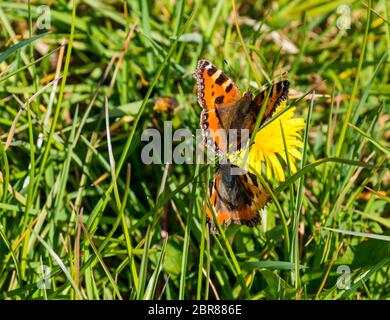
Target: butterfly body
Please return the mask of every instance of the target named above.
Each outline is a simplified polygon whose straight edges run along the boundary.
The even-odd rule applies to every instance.
[[[224,73],[207,60],[200,60],[197,67],[196,75],[199,103],[203,109],[201,114],[200,125],[207,146],[216,152],[224,162],[217,169],[210,197],[213,208],[207,207],[206,211],[210,222],[213,222],[214,212],[220,224],[227,226],[232,222],[253,225],[259,221],[258,211],[264,208],[269,199],[269,195],[253,174],[242,172],[238,174],[237,167],[225,161],[227,151],[239,149],[246,144],[247,140],[254,129],[258,115],[266,98],[267,102],[261,124],[271,117],[276,108],[280,103],[288,98],[288,92],[289,82],[285,80],[278,83],[254,96],[248,90],[243,96],[233,81],[227,77]],[[248,134],[242,135],[241,130],[246,130]],[[234,139],[229,139],[236,131]]]

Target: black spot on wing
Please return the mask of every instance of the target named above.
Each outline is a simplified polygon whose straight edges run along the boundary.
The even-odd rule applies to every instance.
[[[289,87],[289,81],[285,80],[284,81],[278,82],[276,85],[276,90],[278,98],[277,99],[275,103],[275,108],[280,105],[283,101],[288,99]]]
[[[232,90],[233,86],[233,85],[231,82],[226,88],[225,90],[227,94],[228,93]]]
[[[219,104],[223,103],[224,97],[225,96],[219,96],[215,99],[215,103],[218,104]]]
[[[217,70],[217,68],[213,65],[211,65],[211,67],[207,69],[207,72],[208,76],[212,76]]]
[[[288,98],[289,86],[290,84],[288,80],[284,80],[280,82],[276,85],[279,85],[282,92],[281,99],[283,100],[287,100]]]
[[[218,78],[217,78],[215,82],[218,85],[222,85],[225,81],[229,80],[228,79],[224,73],[222,71],[221,73]]]

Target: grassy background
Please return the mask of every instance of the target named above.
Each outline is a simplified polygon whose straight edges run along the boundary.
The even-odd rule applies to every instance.
[[[370,1],[235,1],[139,1],[87,0],[86,1],[0,1],[0,295],[2,299],[351,299],[390,299],[389,173],[390,5],[387,0]],[[207,188],[216,168],[205,165],[143,165],[140,155],[144,143],[140,138],[145,127],[163,128],[163,121],[172,120],[175,129],[184,127],[196,132],[200,112],[192,74],[200,58],[209,59],[232,77],[243,91],[251,86],[255,88],[286,75],[291,83],[291,103],[307,121],[304,137],[303,159],[298,173],[284,183],[270,181],[276,190],[277,201],[269,205],[261,225],[254,228],[233,225],[218,237],[208,233],[205,221]],[[337,28],[341,18],[340,5],[346,5],[350,12],[350,29]],[[50,5],[50,34],[38,26],[43,21],[41,5]],[[348,287],[337,286],[337,278],[349,273]],[[168,106],[160,97],[173,97]],[[48,279],[46,290],[41,277],[46,274]]]

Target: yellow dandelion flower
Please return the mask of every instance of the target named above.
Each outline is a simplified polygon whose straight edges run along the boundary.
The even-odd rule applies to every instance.
[[[304,128],[305,122],[303,118],[294,118],[295,106],[285,112],[256,133],[253,144],[250,147],[248,155],[246,147],[237,152],[236,164],[252,173],[257,172],[259,175],[264,167],[267,179],[274,177],[280,181],[284,181],[285,177],[284,170],[280,160],[282,158],[287,167],[286,155],[281,127],[282,125],[286,143],[291,171],[295,174],[296,170],[295,159],[301,160],[301,152],[300,150],[303,146],[300,131]],[[286,100],[277,107],[274,114],[277,114],[286,107]],[[244,161],[245,156],[247,156],[247,161]]]

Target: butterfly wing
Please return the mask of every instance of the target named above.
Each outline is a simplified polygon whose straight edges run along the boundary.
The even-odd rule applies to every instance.
[[[256,116],[252,124],[252,131],[256,121],[257,117],[259,113],[263,103],[267,96],[269,90],[271,90],[267,103],[263,117],[261,123],[262,124],[268,119],[272,116],[277,107],[284,101],[288,99],[289,81],[283,80],[257,94],[253,100],[251,106],[251,110]]]
[[[229,127],[230,119],[233,115],[230,109],[240,101],[242,94],[232,80],[227,77],[222,71],[217,68],[210,62],[206,60],[200,60],[197,67],[196,72],[198,99],[199,103],[203,109],[201,116],[200,125],[207,144],[217,152],[226,149],[226,140],[222,135]]]
[[[269,89],[270,93],[262,120],[260,124],[261,125],[272,116],[278,106],[288,98],[288,94],[289,82],[285,80],[277,83],[274,85],[264,90],[258,94],[252,99],[252,94],[248,91],[235,106],[232,112],[233,116],[231,120],[229,128],[238,130],[239,134],[241,129],[248,130],[248,135],[246,139],[238,136],[237,142],[237,149],[246,144],[247,140],[253,131],[262,105],[267,96]]]
[[[213,231],[216,231],[213,215],[213,209],[220,225],[227,226],[232,222],[238,224],[245,224],[251,226],[256,225],[259,221],[259,216],[258,211],[264,208],[269,200],[269,195],[257,180],[255,175],[248,173],[242,173],[242,170],[230,164],[223,164],[218,168],[211,193],[210,201],[213,208],[206,207],[206,212]],[[236,174],[241,171],[242,174]]]

